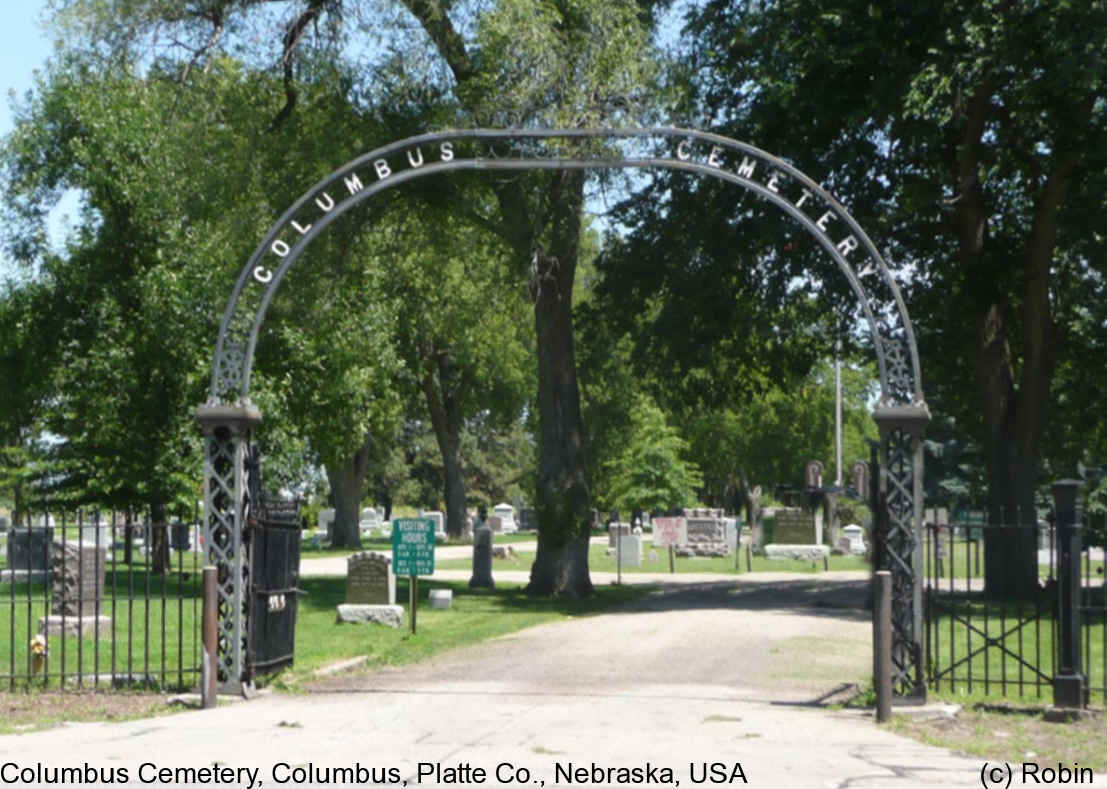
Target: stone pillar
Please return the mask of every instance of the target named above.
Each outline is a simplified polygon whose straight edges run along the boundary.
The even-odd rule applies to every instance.
[[[249,565],[242,536],[247,488],[247,449],[252,430],[261,420],[261,412],[248,400],[234,405],[220,403],[200,405],[194,413],[204,433],[204,528],[205,562],[218,568],[218,607],[219,611],[217,677],[219,692],[237,694],[248,690],[244,681],[248,631],[248,591],[246,587],[246,575]]]
[[[473,569],[469,584],[469,588],[494,588],[494,583],[492,575],[492,531],[486,524],[474,531],[473,540]]]
[[[925,405],[892,405],[875,408],[873,415],[881,436],[879,495],[886,509],[881,518],[874,512],[874,526],[878,523],[885,533],[874,535],[874,542],[879,545],[873,570],[890,570],[892,574],[892,634],[893,689],[896,696],[920,702],[925,701],[926,691],[924,671],[922,605],[923,544],[922,525],[923,495],[923,433],[931,417]]]

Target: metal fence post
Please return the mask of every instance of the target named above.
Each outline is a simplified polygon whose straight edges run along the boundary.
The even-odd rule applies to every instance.
[[[1085,678],[1082,671],[1080,620],[1080,603],[1081,583],[1080,562],[1082,551],[1082,534],[1077,512],[1077,495],[1082,482],[1068,478],[1052,485],[1058,540],[1057,610],[1059,643],[1057,672],[1054,678],[1054,705],[1058,707],[1077,708],[1084,706],[1084,695]]]

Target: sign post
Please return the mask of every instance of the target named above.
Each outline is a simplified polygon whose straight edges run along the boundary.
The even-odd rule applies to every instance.
[[[653,528],[654,532],[653,541],[654,546],[667,546],[669,554],[670,573],[675,573],[674,558],[674,547],[679,544],[681,518],[673,517],[653,518]]]
[[[407,575],[409,580],[409,597],[411,632],[416,633],[417,579],[418,575],[432,575],[434,571],[435,523],[431,518],[398,518],[393,521],[392,534],[393,559],[392,564],[393,572],[397,577]]]

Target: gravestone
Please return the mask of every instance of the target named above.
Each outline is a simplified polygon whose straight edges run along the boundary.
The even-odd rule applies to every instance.
[[[494,588],[494,583],[492,575],[492,529],[485,527],[481,527],[474,532],[473,547],[472,575],[469,581],[469,588]]]
[[[806,464],[805,471],[805,483],[808,488],[822,488],[822,479],[824,468],[821,462],[817,460],[811,460]]]
[[[737,550],[739,542],[739,535],[740,529],[737,518],[723,518],[726,540],[729,550],[733,552]]]
[[[537,518],[535,508],[524,507],[519,509],[518,528],[521,530],[533,531],[537,529]]]
[[[725,556],[729,554],[725,522],[717,513],[722,514],[719,510],[699,508],[692,511],[697,514],[685,517],[684,542],[677,548],[676,553],[682,556]]]
[[[101,614],[101,604],[104,592],[107,547],[81,541],[53,542],[51,561],[51,615],[38,619],[39,632],[47,634],[85,635],[97,632],[109,632],[112,619]]]
[[[512,533],[518,530],[517,526],[514,519],[514,507],[506,503],[502,503],[493,507],[493,515],[498,516],[501,520],[501,529],[503,533]]]
[[[761,486],[757,484],[747,495],[750,506],[750,516],[751,542],[754,549],[758,551],[762,550],[765,544],[763,522],[764,512],[761,506],[762,490]]]
[[[631,534],[621,538],[616,549],[616,557],[617,563],[623,567],[638,567],[642,566],[643,556],[642,538],[639,535]]]
[[[432,609],[438,609],[442,610],[451,608],[452,604],[452,589],[431,589],[428,593],[428,598]]]
[[[503,533],[503,526],[502,519],[498,516],[489,516],[487,523],[487,527],[494,533]]]
[[[337,606],[337,622],[374,623],[399,628],[403,621],[402,607],[396,604],[395,576],[391,572],[391,557],[378,552],[364,551],[349,556],[347,560],[346,591],[346,602]]]
[[[375,508],[369,508],[364,508],[361,512],[359,520],[359,532],[364,535],[367,535],[376,529],[380,529],[381,519],[380,515]]]
[[[49,528],[16,526],[8,530],[6,547],[7,567],[0,575],[0,580],[6,581],[13,580],[17,582],[34,581],[45,581],[49,571],[53,542],[53,529]]]
[[[431,519],[434,523],[434,531],[436,540],[443,541],[448,537],[445,528],[445,521],[444,514],[439,511],[421,511],[419,517]]]
[[[170,544],[171,548],[177,551],[187,551],[191,549],[191,526],[178,520],[171,524],[170,529]]]
[[[320,511],[318,515],[318,528],[325,533],[327,541],[333,541],[333,526],[335,518],[335,509],[331,508],[327,508]]]
[[[818,544],[816,537],[816,521],[814,513],[809,512],[801,508],[788,508],[782,507],[777,509],[774,517],[773,544],[802,545]]]
[[[615,548],[620,535],[624,537],[631,535],[631,527],[630,523],[615,522],[608,524],[608,548]]]
[[[772,559],[801,559],[814,561],[818,559],[827,559],[831,547],[821,544],[821,519],[815,513],[799,508],[777,508],[774,518],[773,543],[764,546],[765,557]],[[822,512],[819,507],[816,512]]]
[[[866,554],[867,548],[864,539],[864,533],[861,526],[854,524],[850,524],[842,528],[842,539],[846,541],[846,550],[850,553],[862,555]]]
[[[380,605],[392,605],[396,604],[395,577],[391,571],[391,557],[379,552],[363,551],[349,556],[347,560],[346,591],[346,603]]]
[[[869,468],[867,463],[862,460],[855,460],[851,466],[851,476],[852,486],[857,495],[863,499],[867,499],[870,493],[869,486]]]

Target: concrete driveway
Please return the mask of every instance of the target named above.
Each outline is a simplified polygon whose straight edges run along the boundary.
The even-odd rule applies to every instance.
[[[241,786],[321,785],[534,786],[686,786],[721,783],[770,787],[903,787],[980,785],[983,762],[912,742],[876,727],[865,713],[829,710],[822,704],[846,683],[865,678],[871,664],[869,617],[863,608],[864,582],[821,574],[781,581],[752,578],[674,585],[617,612],[540,626],[444,654],[415,666],[332,676],[303,695],[270,695],[253,701],[142,721],[69,725],[52,731],[0,737],[0,766],[32,779],[37,766],[103,769],[126,770],[129,783],[151,786],[231,784]],[[214,764],[224,772],[198,773]]]

